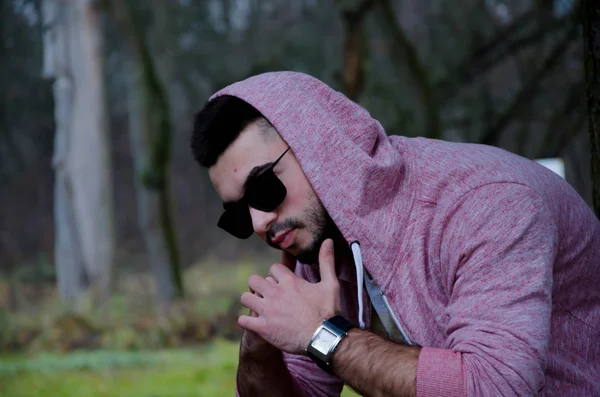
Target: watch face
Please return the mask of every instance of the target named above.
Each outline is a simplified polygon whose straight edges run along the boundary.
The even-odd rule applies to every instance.
[[[326,355],[334,341],[337,339],[337,335],[331,332],[324,328],[322,328],[319,332],[312,344],[313,347],[322,354]]]

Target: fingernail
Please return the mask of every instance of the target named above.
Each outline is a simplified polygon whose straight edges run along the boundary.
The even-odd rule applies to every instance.
[[[327,243],[326,247],[331,251],[335,250],[334,249],[334,247],[333,240],[330,238],[326,240],[326,245]]]

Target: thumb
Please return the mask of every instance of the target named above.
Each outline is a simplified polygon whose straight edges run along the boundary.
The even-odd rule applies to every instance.
[[[319,257],[319,265],[321,280],[328,283],[333,281],[337,281],[337,277],[335,269],[334,247],[332,239],[326,239],[322,244],[320,248]]]

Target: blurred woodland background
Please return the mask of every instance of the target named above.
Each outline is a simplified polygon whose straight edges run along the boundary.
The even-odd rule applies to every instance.
[[[600,5],[581,0],[0,0],[0,395],[5,396],[193,396],[232,395],[237,359],[239,296],[250,274],[266,270],[279,256],[257,239],[239,241],[215,227],[222,206],[205,173],[194,162],[188,145],[193,116],[213,92],[233,82],[267,71],[292,70],[310,73],[366,107],[389,133],[495,145],[532,159],[557,158],[564,163],[566,179],[591,206],[599,202],[599,141],[595,128],[600,117]]]

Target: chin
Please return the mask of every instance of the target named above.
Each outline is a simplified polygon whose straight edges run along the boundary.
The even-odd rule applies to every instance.
[[[301,263],[306,264],[318,264],[318,257],[320,248],[320,244],[311,244],[310,246],[302,249],[296,250],[295,249],[296,253],[292,253]]]
[[[301,248],[299,248],[297,244],[294,244],[287,249],[283,250],[285,252],[297,258],[301,257],[303,252]]]
[[[304,264],[318,264],[318,257],[321,245],[326,237],[325,233],[310,234],[307,230],[302,230],[301,234],[297,235],[296,240],[292,246],[288,248],[287,252],[296,257],[298,261]]]

